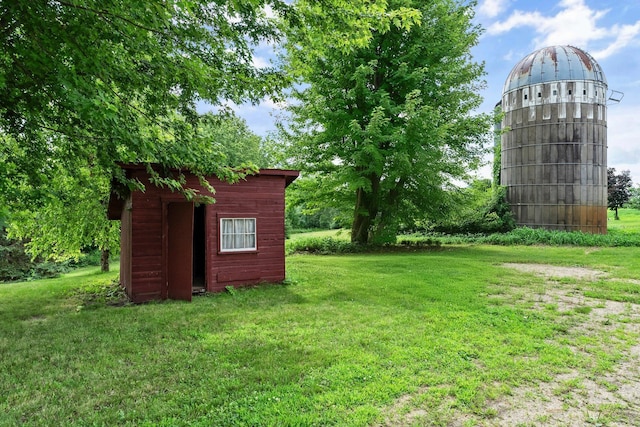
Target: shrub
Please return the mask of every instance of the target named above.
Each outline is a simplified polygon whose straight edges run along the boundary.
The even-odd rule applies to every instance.
[[[640,209],[640,186],[636,187],[634,187],[630,189],[630,198],[628,202],[625,207],[636,209]]]
[[[38,257],[32,260],[25,250],[24,243],[18,240],[8,239],[5,228],[0,228],[0,282],[4,282],[26,280],[34,280],[42,278],[50,278],[69,271],[74,268],[91,265],[100,265],[100,251],[94,250],[85,254],[77,260],[70,260],[63,262],[58,262],[48,261]]]
[[[431,237],[413,235],[415,236],[405,236],[397,243],[375,243],[364,245],[349,242],[341,239],[337,239],[330,237],[318,237],[302,238],[286,242],[286,250],[287,254],[298,253],[308,253],[324,255],[335,254],[401,250],[406,249],[439,248],[442,243],[439,239]]]
[[[321,254],[350,253],[362,251],[363,247],[345,240],[330,238],[332,237],[312,237],[286,241],[286,251],[288,254],[298,252]]]
[[[519,227],[507,233],[494,233],[489,235],[475,234],[439,235],[443,243],[452,244],[470,243],[504,245],[535,245],[574,246],[627,247],[636,247],[640,246],[640,234],[631,234],[620,232],[616,230],[610,230],[608,234],[604,235],[575,232],[556,231],[541,229],[536,229],[525,227]]]
[[[477,206],[472,203],[468,209],[463,209],[456,217],[437,222],[433,227],[434,231],[449,234],[487,234],[503,232],[507,232],[515,228],[515,221],[509,204],[506,199],[506,187],[497,186],[484,193],[473,196],[476,198],[487,198]]]

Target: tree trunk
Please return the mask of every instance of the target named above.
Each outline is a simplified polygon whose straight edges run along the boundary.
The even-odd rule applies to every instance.
[[[354,219],[352,224],[351,237],[351,242],[353,243],[366,244],[368,241],[370,225],[371,225],[371,217],[361,210],[365,208],[362,203],[364,189],[357,189],[357,196],[356,205],[354,213]]]
[[[379,177],[373,175],[369,177],[371,184],[371,191],[367,191],[362,188],[358,188],[356,192],[356,203],[354,211],[354,217],[351,234],[351,243],[367,244],[369,240],[371,228],[378,212],[378,202],[380,187]]]
[[[618,209],[617,206],[614,210],[615,214],[614,215],[614,220],[618,220],[620,219],[618,213]]]
[[[398,201],[400,198],[401,190],[405,184],[405,179],[399,179],[394,187],[387,192],[379,196],[378,210],[380,211],[379,218],[376,222],[375,227],[372,234],[372,238],[378,243],[394,243],[398,232],[397,209]]]
[[[106,249],[101,251],[101,262],[100,260],[101,266],[101,271],[104,272],[108,272],[109,270],[109,251],[110,250]]]

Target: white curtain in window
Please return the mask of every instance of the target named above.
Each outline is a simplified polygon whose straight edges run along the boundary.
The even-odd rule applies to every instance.
[[[255,218],[226,218],[221,220],[221,231],[222,235],[221,244],[221,250],[228,250],[256,249],[256,222]]]
[[[245,242],[245,247],[254,249],[256,246],[255,242],[256,236],[255,223],[255,219],[247,219],[246,222],[246,228],[247,232]]]
[[[222,219],[222,249],[226,249],[226,250],[234,248],[233,243],[233,233],[234,225],[232,219]]]
[[[244,245],[245,221],[244,219],[234,219],[234,249],[241,249],[245,247]]]

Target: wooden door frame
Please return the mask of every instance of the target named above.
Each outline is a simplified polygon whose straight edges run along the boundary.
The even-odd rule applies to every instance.
[[[169,215],[169,205],[173,203],[179,203],[190,204],[192,207],[192,211],[191,234],[193,231],[193,209],[194,203],[186,200],[181,197],[163,197],[161,201],[162,219],[162,281],[161,298],[166,300],[169,296],[169,279],[170,275],[169,266],[169,228],[170,224]],[[184,299],[191,300],[192,276],[192,264],[190,261],[189,266],[191,272],[190,285],[189,297]],[[192,249],[193,243],[193,237],[192,234],[190,240]],[[191,253],[191,261],[193,258],[193,253]]]

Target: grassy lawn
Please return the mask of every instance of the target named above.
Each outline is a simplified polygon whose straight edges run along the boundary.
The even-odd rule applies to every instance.
[[[0,285],[0,425],[350,425],[451,425],[484,425],[500,414],[491,403],[516,394],[520,387],[553,382],[553,378],[571,371],[603,383],[638,343],[638,334],[624,329],[638,321],[629,311],[606,317],[608,329],[577,333],[592,311],[614,300],[633,308],[640,303],[640,263],[640,248],[583,248],[454,246],[432,251],[406,253],[329,256],[294,255],[287,259],[288,283],[194,298],[192,303],[170,302],[112,307],[99,300],[88,303],[87,295],[106,292],[117,273],[102,274],[88,268],[57,279]],[[577,306],[567,310],[562,304],[541,298],[551,285],[538,276],[502,266],[506,262],[590,267],[608,275],[599,279],[559,278],[555,284],[579,296]],[[597,409],[600,424],[630,416],[618,406]],[[574,380],[558,387],[563,396],[584,386]]]
[[[608,229],[627,233],[631,232],[636,233],[640,232],[640,210],[627,208],[619,209],[619,220],[614,220],[614,212],[609,210],[607,215],[608,219]]]

